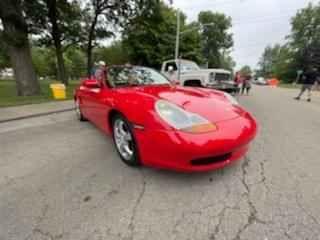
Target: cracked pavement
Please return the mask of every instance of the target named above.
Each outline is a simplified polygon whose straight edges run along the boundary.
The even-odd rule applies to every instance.
[[[320,114],[320,95],[316,95],[312,103],[292,101],[297,91],[285,89],[273,89],[266,87],[255,87],[252,96],[244,96],[240,98],[241,103],[254,114],[260,125],[259,135],[245,158],[233,165],[219,171],[197,174],[185,174],[147,168],[136,169],[125,166],[118,157],[111,140],[88,122],[82,123],[78,122],[71,112],[8,123],[0,124],[0,240],[58,240],[62,239],[93,240],[106,239],[141,240],[145,239],[224,240],[271,240],[275,239],[320,240]]]

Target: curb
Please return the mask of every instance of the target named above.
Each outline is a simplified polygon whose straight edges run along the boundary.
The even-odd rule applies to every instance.
[[[22,120],[26,119],[39,117],[43,116],[47,116],[49,115],[61,113],[71,111],[72,111],[76,108],[72,107],[74,108],[70,108],[59,110],[53,111],[41,113],[28,115],[19,117],[12,118],[8,119],[0,120],[0,124],[3,123],[5,123],[15,121]]]

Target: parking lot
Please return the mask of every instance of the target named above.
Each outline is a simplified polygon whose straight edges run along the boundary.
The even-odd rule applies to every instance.
[[[75,239],[79,240],[118,239],[146,240],[153,239],[228,240],[253,239],[269,240],[274,239],[320,239],[320,147],[320,94],[316,94],[313,102],[309,103],[303,100],[299,102],[293,100],[297,90],[279,89],[272,89],[268,87],[255,87],[251,96],[242,96],[239,101],[257,118],[260,127],[259,134],[247,156],[237,163],[222,170],[198,174],[186,174],[147,168],[130,168],[122,163],[116,153],[111,140],[88,122],[77,122],[73,112],[69,112],[0,124],[0,240],[32,240]]]

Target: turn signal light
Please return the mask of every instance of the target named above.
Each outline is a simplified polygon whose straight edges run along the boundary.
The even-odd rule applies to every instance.
[[[186,132],[193,133],[205,133],[215,131],[217,130],[217,126],[215,124],[211,123],[205,123],[207,124],[194,125],[194,126],[182,129],[181,130]]]

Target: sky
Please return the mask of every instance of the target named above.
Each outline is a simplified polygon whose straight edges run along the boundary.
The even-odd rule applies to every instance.
[[[188,22],[196,20],[200,11],[206,11],[208,10],[221,12],[231,17],[233,21],[233,26],[231,30],[234,40],[234,46],[232,50],[232,56],[237,64],[237,68],[248,65],[254,68],[256,67],[265,47],[270,44],[281,43],[285,43],[285,38],[290,32],[291,27],[290,22],[291,18],[296,14],[297,10],[307,6],[309,2],[316,3],[319,1],[315,0],[173,0],[173,6],[182,10],[187,16],[187,20]]]

